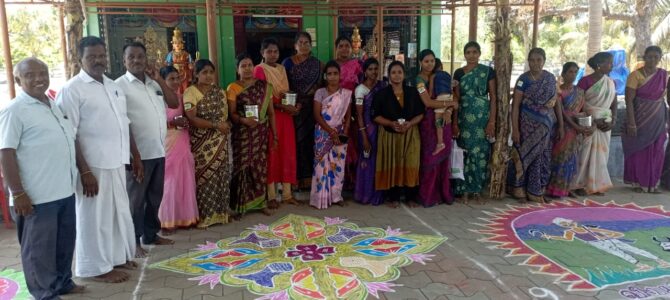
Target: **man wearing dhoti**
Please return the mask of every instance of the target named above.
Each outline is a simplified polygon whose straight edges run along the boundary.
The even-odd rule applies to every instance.
[[[136,268],[136,264],[131,261],[135,253],[134,229],[129,207],[129,202],[126,186],[125,165],[130,163],[130,147],[129,124],[126,107],[126,98],[121,88],[104,74],[106,68],[107,58],[105,43],[98,37],[89,36],[82,39],[77,47],[82,69],[79,74],[68,81],[57,96],[57,103],[72,123],[75,131],[77,152],[77,166],[81,178],[77,185],[76,194],[76,216],[75,275],[81,277],[91,277],[95,280],[112,283],[128,281],[129,273],[114,269],[117,267]]]

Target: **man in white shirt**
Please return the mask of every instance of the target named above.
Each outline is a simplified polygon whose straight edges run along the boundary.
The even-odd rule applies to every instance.
[[[111,283],[127,281],[129,277],[128,273],[115,269],[115,267],[136,268],[136,264],[131,261],[135,253],[134,232],[126,188],[125,165],[129,163],[130,149],[129,121],[127,116],[125,95],[120,87],[105,75],[107,56],[104,42],[98,37],[88,36],[79,41],[78,52],[82,68],[78,75],[70,79],[57,95],[57,103],[72,123],[76,134],[77,164],[81,178],[76,191],[77,234],[75,258],[75,274],[80,277],[91,277],[95,280]]]
[[[36,58],[28,58],[21,61],[15,66],[14,75],[22,90],[0,114],[0,167],[11,193],[17,215],[18,240],[21,246],[21,258],[28,290],[35,299],[60,299],[59,295],[80,292],[85,288],[73,283],[71,268],[75,242],[75,199],[74,194],[77,177],[73,128],[56,105],[50,102],[45,93],[49,86],[49,76],[47,64]]]
[[[171,108],[177,108],[179,104],[176,94],[166,86],[164,81],[155,69],[148,66],[145,46],[139,42],[133,42],[124,46],[123,51],[123,61],[127,72],[115,81],[123,90],[127,100],[128,116],[130,120],[130,131],[135,143],[131,148],[133,165],[126,168],[127,186],[131,212],[135,229],[136,257],[140,258],[146,256],[146,252],[142,247],[140,243],[162,245],[171,244],[175,242],[157,235],[161,225],[158,214],[163,195],[165,164],[165,140],[167,131],[166,104]],[[143,172],[139,178],[133,170],[141,163]]]

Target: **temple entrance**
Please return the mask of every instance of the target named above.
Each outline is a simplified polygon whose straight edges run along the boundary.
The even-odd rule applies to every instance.
[[[285,58],[294,54],[294,39],[296,34],[300,29],[302,25],[302,18],[298,17],[266,17],[244,16],[234,16],[235,34],[235,54],[246,53],[253,57],[254,63],[259,63],[263,60],[260,51],[262,41],[266,38],[274,37],[278,42],[279,46],[280,56],[279,63]]]

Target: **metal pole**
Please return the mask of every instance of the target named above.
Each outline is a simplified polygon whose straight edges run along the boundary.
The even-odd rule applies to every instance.
[[[209,59],[215,66],[220,67],[218,63],[218,54],[217,27],[217,15],[216,0],[206,0],[206,15],[207,31],[208,43]],[[215,82],[219,82],[218,77],[219,72],[215,72]]]
[[[7,82],[9,86],[9,94],[12,99],[16,97],[15,88],[15,84],[13,74],[13,68],[12,61],[11,52],[8,33],[8,24],[6,10],[5,0],[0,0],[0,29],[2,36],[3,56],[7,75]]]
[[[476,41],[477,39],[477,34],[478,12],[478,0],[470,0],[469,11],[469,41]]]
[[[451,17],[451,32],[450,41],[451,47],[450,45],[451,56],[450,69],[450,73],[453,74],[455,65],[455,35],[456,15],[456,11],[455,0],[452,0]]]
[[[68,59],[65,29],[64,18],[64,7],[65,6],[61,5],[58,7],[59,11],[59,24],[60,30],[61,48],[63,59],[65,74],[67,74]]]
[[[539,15],[539,0],[534,0],[533,22],[532,42],[532,46],[533,48],[537,47],[538,35]]]

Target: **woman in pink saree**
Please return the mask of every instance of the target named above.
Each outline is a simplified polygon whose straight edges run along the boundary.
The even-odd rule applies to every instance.
[[[178,93],[180,104],[176,109],[167,108],[168,130],[165,143],[166,151],[166,157],[163,199],[159,209],[159,217],[163,234],[172,234],[177,227],[189,227],[198,223],[199,217],[196,198],[195,164],[191,148],[188,127],[189,122],[184,116],[184,109],[182,96]],[[181,86],[179,72],[172,66],[161,68],[160,72],[169,87],[176,91]]]
[[[627,117],[624,123],[625,133],[621,135],[624,154],[624,182],[633,185],[634,190],[639,193],[645,192],[654,193],[659,193],[657,188],[660,180],[665,155],[664,148],[667,137],[667,110],[665,102],[668,75],[665,69],[656,68],[662,56],[662,50],[656,46],[650,46],[645,50],[644,59],[644,67],[633,72],[629,75],[626,86]]]
[[[314,115],[317,125],[315,129],[315,163],[310,198],[310,205],[318,209],[328,208],[332,204],[343,205],[343,199],[341,194],[344,182],[345,166],[347,151],[347,143],[342,139],[348,129],[351,110],[350,100],[353,92],[340,86],[340,68],[335,61],[329,61],[325,67],[323,76],[326,86],[316,91],[314,101]]]
[[[335,40],[336,52],[335,62],[339,65],[340,70],[340,86],[353,92],[360,82],[363,73],[362,62],[358,59],[352,57],[352,42],[348,37],[340,36]],[[358,129],[352,128],[345,134],[349,136],[345,169],[346,169],[345,187],[352,190],[356,182],[356,172],[359,153],[358,152]]]

